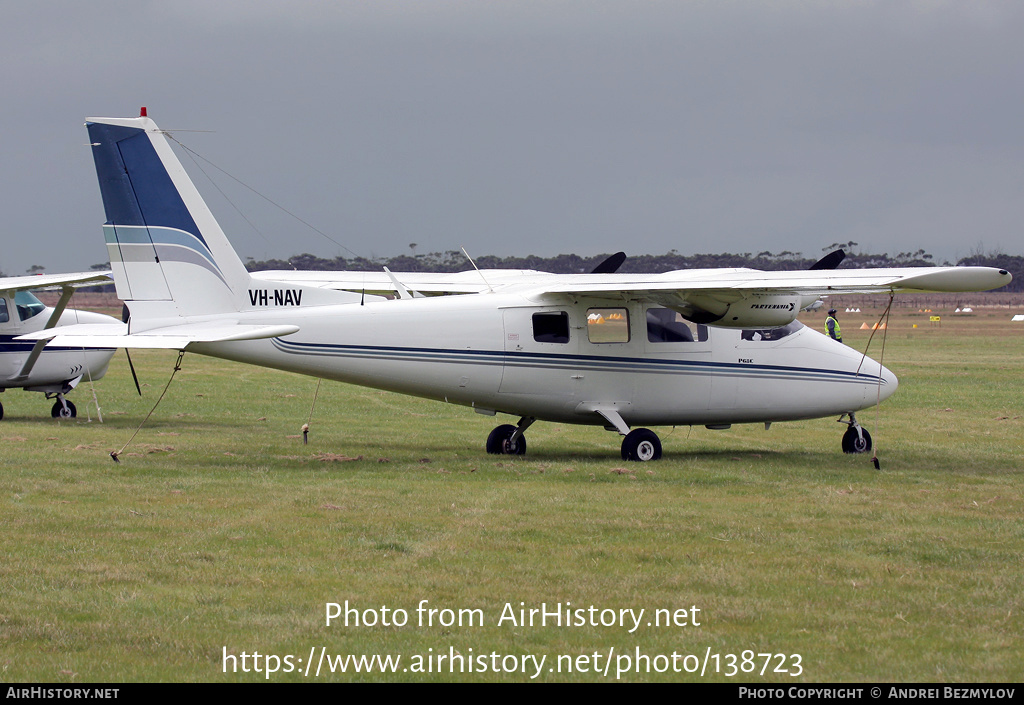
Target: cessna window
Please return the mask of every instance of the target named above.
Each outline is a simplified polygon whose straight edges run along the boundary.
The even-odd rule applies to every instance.
[[[0,297],[0,323],[5,323],[10,321],[6,299]]]
[[[670,309],[664,308],[649,308],[646,313],[648,341],[657,343],[664,342],[703,342],[708,340],[708,330],[706,326],[689,324],[680,314]],[[696,337],[694,333],[694,326],[696,330]]]
[[[590,308],[588,312],[587,323],[588,337],[591,343],[620,343],[629,342],[630,338],[628,312],[626,308]]]
[[[568,316],[566,312],[556,312],[554,313],[535,313],[532,318],[533,322],[534,341],[544,343],[569,343],[569,329]]]
[[[770,329],[744,329],[741,334],[741,339],[751,341],[776,341],[786,337],[794,333],[804,327],[799,321],[794,321],[782,327]]]
[[[41,302],[31,293],[27,291],[20,291],[15,294],[14,300],[19,316],[22,321],[26,320],[40,313],[45,309],[45,305]]]

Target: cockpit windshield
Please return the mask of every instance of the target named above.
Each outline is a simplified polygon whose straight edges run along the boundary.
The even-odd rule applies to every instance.
[[[799,321],[795,320],[790,323],[782,327],[767,329],[744,329],[741,334],[741,339],[749,341],[776,341],[791,335],[804,327]]]
[[[706,326],[700,325],[692,325],[674,310],[660,307],[647,308],[646,317],[648,341],[654,343],[696,342],[704,342],[708,340],[708,331]],[[694,333],[694,327],[696,331],[696,337]]]
[[[24,321],[37,315],[45,310],[45,305],[29,291],[22,290],[17,292],[14,297],[14,301],[20,320]]]

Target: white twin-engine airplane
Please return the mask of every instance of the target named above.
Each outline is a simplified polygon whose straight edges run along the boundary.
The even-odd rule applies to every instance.
[[[535,420],[600,425],[623,435],[622,458],[644,462],[661,457],[661,441],[645,426],[705,425],[710,428],[832,416],[850,420],[841,446],[850,453],[869,450],[872,442],[853,414],[896,391],[897,378],[876,361],[797,322],[797,314],[826,294],[904,291],[977,291],[1000,287],[1012,279],[1005,270],[975,267],[766,272],[746,269],[695,270],[643,275],[607,273],[559,275],[534,271],[487,270],[447,274],[332,272],[247,272],[157,125],[144,114],[138,118],[92,118],[87,124],[107,218],[104,229],[118,295],[131,310],[128,324],[69,327],[30,336],[56,345],[177,349],[464,405],[488,416],[499,412],[520,417],[517,425],[498,425],[485,442],[488,453],[523,454],[526,447],[524,432]],[[387,290],[397,299],[367,293]]]
[[[73,324],[89,325],[115,323],[117,319],[97,313],[65,308],[77,286],[109,282],[109,272],[88,272],[68,274],[28,276],[0,278],[0,393],[10,387],[45,393],[47,398],[56,398],[50,414],[55,418],[69,418],[77,416],[75,405],[64,397],[84,379],[98,380],[105,374],[116,347],[112,345],[104,349],[90,349],[62,347],[39,340],[35,342],[17,339],[26,333],[49,330]],[[46,307],[29,289],[62,287],[62,296],[55,307]],[[3,407],[0,403],[0,419],[3,419]]]

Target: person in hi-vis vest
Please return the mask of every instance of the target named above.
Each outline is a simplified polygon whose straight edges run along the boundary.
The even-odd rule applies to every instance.
[[[837,319],[836,318],[836,309],[830,309],[825,324],[826,331],[830,337],[842,343],[841,329]]]

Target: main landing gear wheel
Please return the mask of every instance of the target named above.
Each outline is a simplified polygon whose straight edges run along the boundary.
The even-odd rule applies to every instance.
[[[662,449],[661,443],[657,435],[649,429],[641,428],[633,430],[624,437],[621,448],[621,456],[623,460],[641,462],[661,459]]]
[[[848,429],[844,434],[842,441],[842,446],[843,452],[848,454],[869,452],[872,448],[872,440],[869,432],[858,424],[851,424]]]
[[[513,438],[518,430],[517,427],[509,424],[505,424],[499,426],[492,430],[487,439],[486,444],[486,451],[490,454],[524,455],[526,451],[526,441],[524,436],[520,433],[517,438]]]
[[[62,399],[58,399],[54,404],[51,410],[51,416],[54,418],[75,418],[77,415],[77,411],[75,406],[72,402]]]
[[[3,416],[3,406],[4,405],[0,404],[0,420],[2,420]]]

